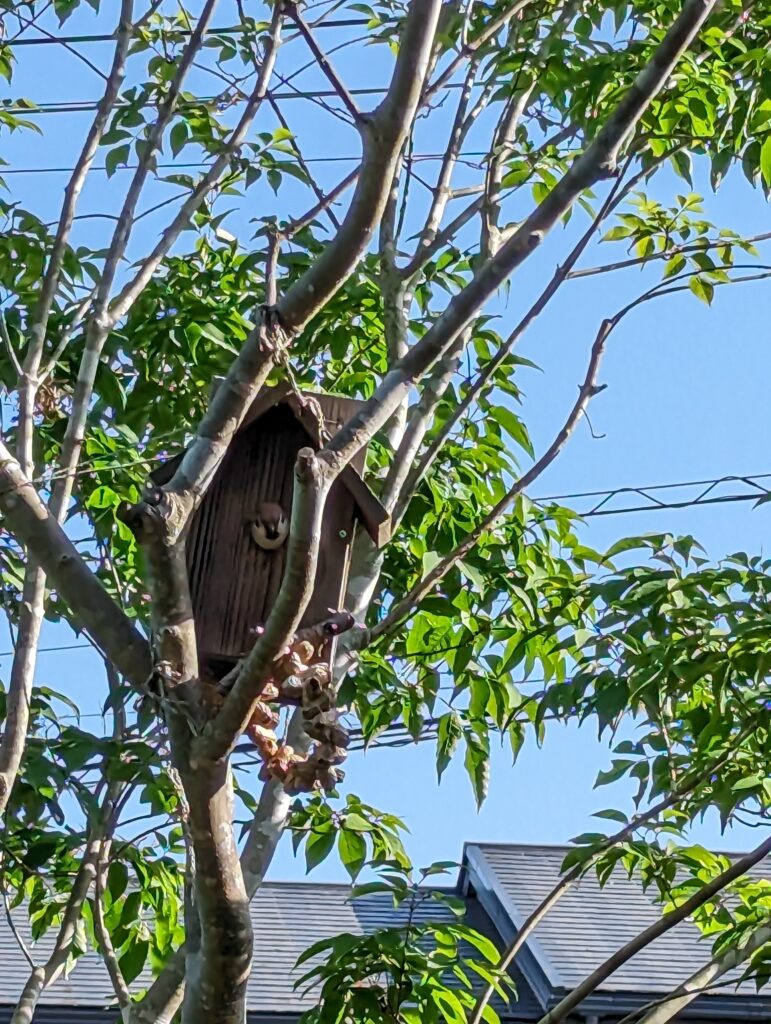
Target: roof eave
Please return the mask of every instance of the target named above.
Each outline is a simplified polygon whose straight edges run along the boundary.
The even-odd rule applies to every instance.
[[[468,843],[463,846],[462,866],[481,906],[492,922],[503,942],[509,946],[522,922],[521,917],[506,896],[500,892],[479,850],[472,844]],[[548,962],[540,958],[537,951],[537,943],[530,937],[525,943],[516,958],[516,963],[539,1003],[546,1011],[558,981],[548,971]]]

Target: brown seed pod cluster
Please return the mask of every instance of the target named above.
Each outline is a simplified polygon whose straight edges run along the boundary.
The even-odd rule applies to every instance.
[[[278,779],[290,795],[317,790],[333,790],[343,777],[340,766],[346,759],[350,737],[340,722],[336,704],[336,695],[329,668],[323,659],[328,641],[354,625],[353,617],[347,612],[335,612],[330,618],[316,625],[299,631],[277,661],[274,673],[264,688],[247,731],[263,761],[259,777],[264,781]],[[315,741],[308,756],[294,752],[293,748],[278,741],[275,731],[280,716],[274,705],[301,707],[305,732]]]

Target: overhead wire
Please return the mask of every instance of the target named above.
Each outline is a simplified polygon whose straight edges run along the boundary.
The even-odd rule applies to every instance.
[[[0,176],[24,174],[72,173],[72,167],[62,165],[42,167],[10,167],[0,165]],[[306,163],[322,164],[349,163],[361,161],[361,154],[303,157]],[[197,161],[185,162],[175,161],[155,164],[157,169],[198,169],[209,166],[208,161]],[[444,155],[434,153],[412,154],[411,159],[416,162],[430,162],[442,160]],[[479,151],[459,153],[459,160],[467,162],[483,158],[486,154]],[[137,165],[132,163],[125,163],[113,169],[114,173],[129,170],[135,170]],[[107,171],[106,164],[92,166],[91,171]]]
[[[89,100],[72,100],[70,101],[44,101],[39,103],[12,101],[0,101],[0,109],[6,112],[28,116],[34,116],[38,114],[65,114],[95,112],[99,105],[97,101]],[[270,91],[269,95],[275,100],[327,98],[337,98],[339,94],[332,89],[301,90],[294,87],[290,90],[285,92],[279,89]],[[207,95],[179,101],[179,108],[205,106],[215,107],[224,102],[221,95]],[[347,92],[360,96],[383,96],[387,91],[387,86],[377,87],[353,87]],[[226,110],[247,102],[248,97],[228,99]],[[134,104],[124,101],[116,101],[115,109],[132,107]],[[446,83],[445,89],[459,89],[459,83]]]
[[[60,36],[54,38],[44,37],[19,38],[11,41],[13,47],[24,46],[67,44],[71,45],[110,42],[115,42],[117,37],[112,33],[90,33],[78,35]],[[333,28],[361,27],[369,25],[369,19],[363,17],[334,19],[318,22],[317,28]],[[214,26],[207,31],[206,38],[215,35],[235,35],[243,31],[243,26]],[[167,37],[186,37],[190,34],[189,30],[180,28],[165,31]]]
[[[578,513],[583,518],[601,515],[620,515],[644,511],[649,512],[677,508],[688,508],[711,504],[737,502],[751,500],[762,501],[766,495],[771,495],[771,472],[751,475],[728,475],[707,480],[683,481],[658,484],[639,487],[624,486],[603,490],[576,492],[533,499],[535,503],[542,505],[565,500],[579,500],[587,498],[601,499],[593,509]],[[702,491],[694,498],[680,502],[662,502],[655,497],[655,492],[699,486]],[[650,503],[645,506],[614,508],[605,507],[606,502],[622,494],[634,494],[645,495]],[[740,482],[752,490],[745,494],[712,495],[715,487],[730,482]],[[91,648],[89,643],[73,644],[39,648],[39,653],[44,653]],[[14,650],[0,651],[0,658],[13,656]],[[769,481],[769,487],[762,486],[759,481]]]

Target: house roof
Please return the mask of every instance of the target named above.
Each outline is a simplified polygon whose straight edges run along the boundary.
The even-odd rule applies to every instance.
[[[296,959],[310,944],[345,931],[360,934],[405,923],[405,908],[394,908],[389,896],[377,894],[351,899],[349,885],[274,882],[264,884],[251,904],[255,941],[253,966],[248,986],[249,1021],[258,1024],[291,1024],[315,1002],[313,991],[304,995],[294,990]],[[507,1008],[497,1005],[507,1022],[533,1022],[620,946],[660,916],[661,910],[634,880],[617,871],[602,890],[590,873],[563,896],[528,940],[512,971],[519,998]],[[482,844],[467,844],[464,853],[463,887],[469,923],[503,946],[554,885],[568,847]],[[580,1008],[580,1015],[593,1014],[615,1019],[676,987],[711,958],[710,945],[690,922],[683,922],[619,969]],[[115,1014],[98,1012],[113,1001],[112,991],[100,957],[91,952],[79,959],[69,978],[61,978],[41,997],[40,1024],[63,1024],[64,1020],[104,1024]],[[702,1022],[768,1020],[771,1014],[771,995],[758,994],[750,984],[705,993],[680,1016]],[[5,1024],[9,1007],[15,1005],[30,971],[4,915],[0,918],[0,1024]],[[449,920],[453,915],[447,906],[432,900],[418,906],[417,920]],[[44,960],[53,942],[53,934],[43,938],[33,951],[37,962]],[[14,912],[14,924],[27,941],[28,927],[22,907]],[[771,859],[756,869],[758,877],[771,877]],[[138,989],[149,984],[149,972],[132,986]]]
[[[250,1020],[294,1020],[317,1002],[317,994],[312,991],[305,994],[294,990],[293,983],[308,969],[293,970],[299,955],[314,942],[344,932],[365,934],[380,928],[401,926],[406,922],[407,908],[394,908],[390,896],[378,893],[350,900],[350,885],[276,882],[263,884],[251,904],[255,943],[252,970],[248,985],[248,1004]],[[87,1021],[84,1011],[99,1009],[113,1001],[113,993],[101,959],[93,952],[80,957],[68,978],[60,978],[41,998],[41,1013],[45,1007],[78,1008],[78,1020]],[[0,1021],[4,1020],[1,1007],[15,1005],[30,972],[4,915],[0,920]],[[523,979],[514,975],[519,987],[516,1019],[533,1020],[541,1016],[539,1006]],[[417,907],[414,920],[455,920],[450,908],[438,901],[427,901]],[[481,931],[495,936],[482,910],[471,906],[469,921]],[[44,961],[53,943],[53,933],[48,933],[32,951],[37,962]],[[28,928],[22,908],[14,914],[14,924],[28,942]],[[147,987],[151,979],[146,971],[131,988]]]
[[[661,916],[662,910],[651,892],[644,892],[638,880],[618,869],[601,889],[594,872],[590,872],[563,895],[529,937],[520,965],[535,990],[547,1006],[576,985],[628,941]],[[465,846],[464,861],[474,893],[507,942],[559,881],[561,864],[570,847],[480,843]],[[661,936],[614,972],[597,990],[592,999],[594,1004],[633,1005],[641,995],[649,999],[670,992],[711,960],[711,944],[688,919]],[[750,1009],[766,1018],[771,1010],[771,994],[758,994],[752,982],[708,992],[697,1002],[700,1015],[713,1010],[724,1018],[741,1005],[744,1017]],[[771,878],[771,857],[753,869],[754,876]]]

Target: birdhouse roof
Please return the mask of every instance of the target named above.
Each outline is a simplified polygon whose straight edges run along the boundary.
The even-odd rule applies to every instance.
[[[308,435],[314,448],[320,449],[363,404],[360,400],[325,393],[306,391],[298,392],[286,381],[274,386],[262,388],[246,414],[238,432],[246,430],[270,410],[279,405],[287,406]],[[377,547],[382,547],[390,536],[391,516],[362,478],[366,459],[366,449],[363,448],[340,473],[340,481],[350,493],[356,505],[364,527]],[[155,483],[161,485],[169,481],[184,453],[180,453],[153,471],[151,476]]]

